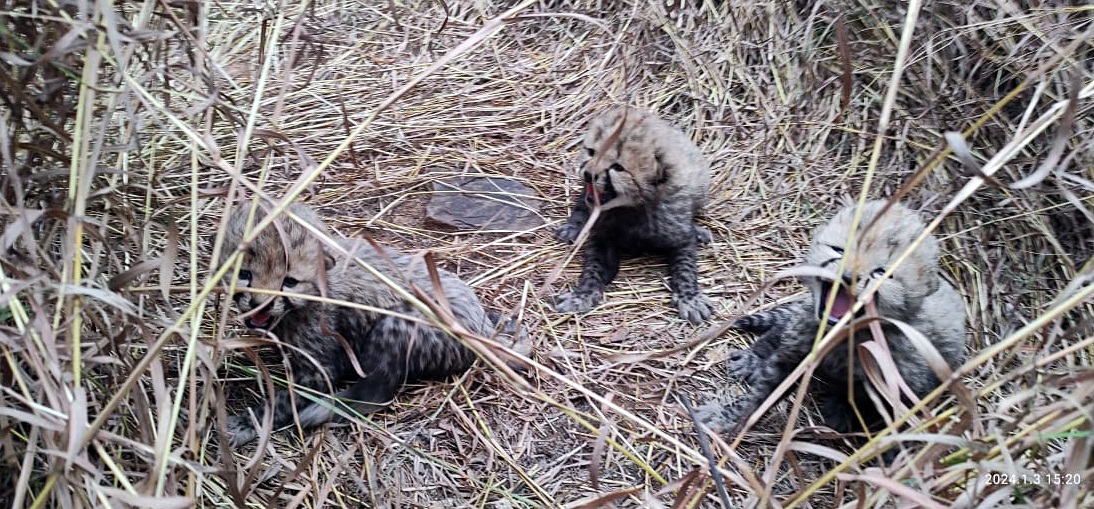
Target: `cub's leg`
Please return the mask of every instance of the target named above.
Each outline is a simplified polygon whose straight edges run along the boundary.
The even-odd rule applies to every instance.
[[[735,350],[730,352],[727,370],[730,375],[746,382],[751,385],[757,385],[761,383],[765,367],[779,346],[781,335],[779,330],[771,330],[757,338],[751,347],[741,350]]]
[[[421,380],[435,380],[462,373],[472,366],[475,354],[454,338],[439,329],[391,316],[384,316],[373,325],[365,341],[356,347],[357,360],[366,376],[359,379],[346,390],[337,396],[342,399],[341,404],[350,406],[357,413],[366,414],[381,410],[391,403],[402,385]],[[319,405],[313,405],[300,415],[302,425],[316,426],[331,421],[341,420],[338,415]],[[421,317],[417,311],[408,307],[400,311],[404,314]]]
[[[474,361],[474,353],[439,329],[425,326],[392,316],[384,316],[373,325],[364,340],[354,345],[358,364],[366,375],[327,401],[313,402],[298,394],[294,396],[300,425],[306,429],[342,419],[335,409],[340,407],[346,413],[368,414],[382,409],[389,405],[403,383],[426,379],[439,379],[466,371]],[[310,362],[294,362],[294,385],[331,393],[325,377]],[[253,422],[248,415],[237,415],[228,419],[232,447],[244,444],[254,439],[257,433]],[[279,391],[275,394],[273,428],[278,429],[293,422],[292,399],[288,391]],[[347,354],[339,345],[338,351],[329,353],[330,358],[338,358],[339,369],[334,370],[331,380],[335,382],[343,378],[355,375],[357,370],[344,358]],[[265,411],[264,405],[253,410],[260,423]]]
[[[673,302],[676,306],[680,317],[694,324],[700,323],[711,315],[711,303],[699,288],[697,280],[697,259],[696,245],[693,241],[669,254],[669,263],[670,286],[673,294]]]
[[[763,312],[741,317],[734,321],[732,327],[736,329],[760,334],[749,348],[741,350],[735,350],[730,353],[728,368],[729,374],[751,383],[760,375],[763,364],[780,349],[785,332],[795,321],[800,320],[803,312],[808,312],[806,306],[799,301],[794,301]]]
[[[749,390],[743,395],[727,404],[712,402],[700,408],[700,419],[712,429],[719,432],[735,432],[739,427],[774,391],[790,374],[807,354],[812,345],[802,341],[796,341],[797,336],[793,327],[787,327],[788,330],[773,329],[757,340],[763,354],[770,347],[771,353],[763,358],[754,348],[743,351],[751,374],[742,377],[749,382]]]
[[[583,189],[582,193],[577,197],[570,214],[566,221],[555,233],[556,237],[566,243],[572,243],[577,237],[587,221],[589,217],[590,213],[586,200],[586,190]]]
[[[343,418],[335,409],[339,409],[346,414],[351,415],[357,414],[365,415],[382,410],[390,404],[398,390],[400,384],[393,379],[382,379],[378,377],[374,379],[369,378],[360,379],[344,390],[339,392],[327,401],[317,402],[298,412],[300,426],[306,429],[317,427],[329,422],[342,422]]]
[[[577,288],[570,292],[561,295],[557,298],[555,306],[556,311],[562,313],[578,313],[590,310],[602,300],[605,286],[614,279],[619,269],[620,263],[620,254],[616,248],[605,242],[594,239],[591,243],[586,246],[584,253],[585,260],[581,276]]]
[[[736,432],[746,419],[766,400],[782,381],[788,373],[778,369],[775,363],[766,362],[761,366],[759,375],[752,378],[749,391],[729,403],[711,402],[697,409],[697,416],[701,422],[705,424],[713,430],[720,433]]]
[[[758,334],[762,334],[776,327],[783,328],[788,324],[809,312],[807,303],[803,301],[793,301],[762,312],[737,318],[732,325],[733,328]]]
[[[343,374],[336,366],[317,367],[312,360],[300,357],[303,353],[296,352],[290,360],[291,378],[296,394],[287,389],[277,389],[273,396],[272,409],[272,429],[276,430],[291,423],[293,418],[294,403],[298,412],[313,404],[298,388],[308,389],[319,392],[331,392],[331,384],[337,384]],[[241,446],[253,440],[257,435],[256,425],[262,425],[267,409],[264,403],[251,408],[254,418],[248,413],[237,414],[229,417],[227,423],[227,431],[230,437],[229,444],[234,448]]]

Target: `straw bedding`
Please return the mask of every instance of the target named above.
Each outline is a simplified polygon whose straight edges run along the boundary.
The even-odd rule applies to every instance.
[[[778,2],[545,0],[510,1],[340,1],[310,3],[4,3],[0,92],[3,99],[0,367],[0,501],[19,507],[604,507],[720,507],[719,486],[734,506],[985,505],[1086,506],[1092,503],[1093,312],[1094,186],[1091,108],[1094,83],[1091,7],[1052,1],[1031,9],[1011,2]],[[342,235],[370,237],[408,252],[432,252],[436,263],[468,280],[489,308],[519,315],[536,348],[524,374],[483,361],[458,380],[408,388],[387,411],[308,435],[289,429],[233,454],[217,430],[227,415],[262,398],[269,375],[283,373],[281,356],[239,327],[223,295],[213,257],[222,214],[227,203],[259,195],[275,203],[305,199]],[[802,257],[812,230],[847,199],[897,197],[937,222],[944,271],[968,302],[970,359],[944,393],[928,399],[907,429],[890,430],[859,451],[812,428],[808,403],[788,427],[795,392],[742,437],[713,439],[712,456],[723,476],[715,480],[680,397],[696,403],[741,391],[724,377],[723,360],[752,338],[720,330],[729,319],[801,292],[789,279],[759,290]],[[686,130],[712,162],[712,196],[699,220],[716,239],[700,250],[700,284],[716,304],[716,317],[695,328],[675,317],[661,259],[626,261],[603,304],[581,317],[553,314],[550,299],[577,281],[581,257],[551,237],[579,188],[573,165],[583,127],[596,112],[619,103],[645,107]],[[511,177],[535,189],[546,225],[534,231],[455,233],[423,220],[432,180],[455,172]],[[880,446],[893,447],[894,459],[879,463]]]

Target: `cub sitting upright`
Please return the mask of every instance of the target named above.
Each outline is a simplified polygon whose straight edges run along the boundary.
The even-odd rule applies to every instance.
[[[330,395],[341,382],[353,382],[335,397],[347,399],[359,412],[374,412],[390,402],[403,382],[442,378],[468,370],[476,357],[472,351],[440,329],[388,313],[424,320],[420,312],[358,262],[363,261],[406,290],[410,282],[427,292],[435,289],[423,261],[387,248],[380,253],[369,242],[353,239],[336,240],[352,257],[325,247],[309,228],[329,236],[328,230],[313,209],[302,204],[292,204],[287,209],[296,218],[280,217],[244,248],[234,300],[248,327],[266,330],[280,340],[290,361],[290,379],[294,385]],[[470,288],[450,272],[438,269],[443,294],[456,320],[472,333],[491,338],[500,321],[500,315],[488,313]],[[334,418],[331,402],[313,403],[303,391],[278,390],[274,395],[272,420],[274,430],[293,422],[293,401],[303,428],[315,427]],[[256,422],[262,424],[267,405],[260,404],[252,408],[255,420],[247,413],[231,416],[227,426],[233,448],[256,438]],[[225,231],[225,261],[246,234],[249,206],[238,206]],[[330,302],[340,301],[372,308],[351,307]],[[266,215],[260,208],[256,213],[254,225]]]
[[[880,317],[904,322],[926,337],[953,370],[964,362],[966,346],[964,302],[956,290],[940,276],[938,242],[930,236],[913,249],[911,244],[926,228],[918,215],[897,202],[886,208],[887,201],[877,200],[864,204],[860,224],[850,245],[846,244],[851,235],[855,206],[845,207],[816,232],[804,265],[832,273],[842,267],[843,273],[832,279],[811,276],[802,278],[810,294],[804,299],[736,320],[734,328],[761,334],[750,349],[731,353],[728,371],[749,383],[750,391],[728,405],[712,403],[700,408],[700,419],[716,431],[734,431],[810,353],[822,323],[833,326],[852,309],[857,296],[873,285],[878,285],[872,299]],[[816,369],[808,391],[818,405],[823,423],[838,432],[862,431],[862,423],[872,430],[886,424],[866,391],[868,382],[860,360],[851,357],[852,349],[874,337],[866,324],[857,324],[853,339],[844,339],[825,355]],[[882,319],[881,330],[900,375],[918,398],[926,395],[941,383],[922,355],[899,327]],[[911,253],[898,265],[893,265],[911,248]],[[850,379],[848,363],[853,361]],[[855,407],[864,421],[860,424]],[[831,298],[831,310],[825,313]]]
[[[601,302],[606,285],[616,276],[622,258],[646,254],[663,254],[668,256],[670,283],[674,303],[681,318],[697,324],[711,315],[711,303],[701,292],[697,280],[697,245],[711,241],[710,231],[695,225],[694,218],[705,202],[710,180],[709,166],[695,144],[679,130],[647,112],[629,108],[617,108],[593,120],[584,139],[585,152],[581,166],[584,187],[567,221],[556,233],[560,239],[572,243],[590,217],[590,209],[599,201],[601,215],[591,228],[590,237],[584,249],[584,264],[579,283],[574,290],[556,298],[556,311],[564,313],[585,312]]]

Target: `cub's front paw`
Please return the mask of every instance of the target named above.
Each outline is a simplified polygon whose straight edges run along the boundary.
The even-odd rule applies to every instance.
[[[257,433],[249,415],[245,414],[239,415],[228,416],[226,430],[229,436],[229,445],[233,448],[237,448],[248,443],[257,437]]]
[[[557,229],[555,233],[556,238],[568,244],[573,242],[578,236],[584,224],[576,224],[568,221]]]
[[[730,375],[741,379],[749,383],[754,385],[760,376],[763,362],[750,348],[746,350],[735,350],[730,353],[727,365],[727,370]]]
[[[712,305],[705,295],[698,293],[690,296],[674,296],[674,301],[677,308],[679,316],[693,324],[698,324],[711,316],[712,312]]]
[[[561,313],[580,313],[588,311],[594,307],[601,301],[602,295],[598,293],[590,293],[574,291],[563,294],[557,297],[555,303],[555,311]]]

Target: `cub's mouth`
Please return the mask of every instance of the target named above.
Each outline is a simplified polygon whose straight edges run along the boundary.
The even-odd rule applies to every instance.
[[[244,311],[247,306],[245,300],[249,298],[247,292],[237,292],[232,297],[240,314],[245,326],[256,329],[269,329],[275,317],[267,311],[273,301],[272,299],[256,307],[252,307],[250,310]],[[252,298],[249,302],[251,306],[254,306],[255,302]]]
[[[595,184],[592,182],[592,178],[588,173],[586,176],[585,200],[588,205],[592,206],[597,204],[597,200],[599,197],[599,204],[602,205],[616,198],[617,194],[612,185],[610,178],[606,178],[603,190],[597,192]]]
[[[846,285],[841,284],[837,286],[836,293],[827,321],[829,325],[834,325],[846,314],[850,311],[855,301],[855,297],[847,290]],[[816,302],[818,319],[824,319],[824,313],[826,306],[834,285],[831,283],[821,282],[821,299]]]
[[[264,311],[257,311],[249,317],[244,319],[245,325],[250,328],[261,329],[267,329],[272,321],[272,315]]]
[[[268,309],[273,301],[271,300],[266,303],[258,309],[253,309],[248,315],[244,317],[244,323],[247,327],[255,329],[269,329],[275,320],[273,315],[266,310]]]

